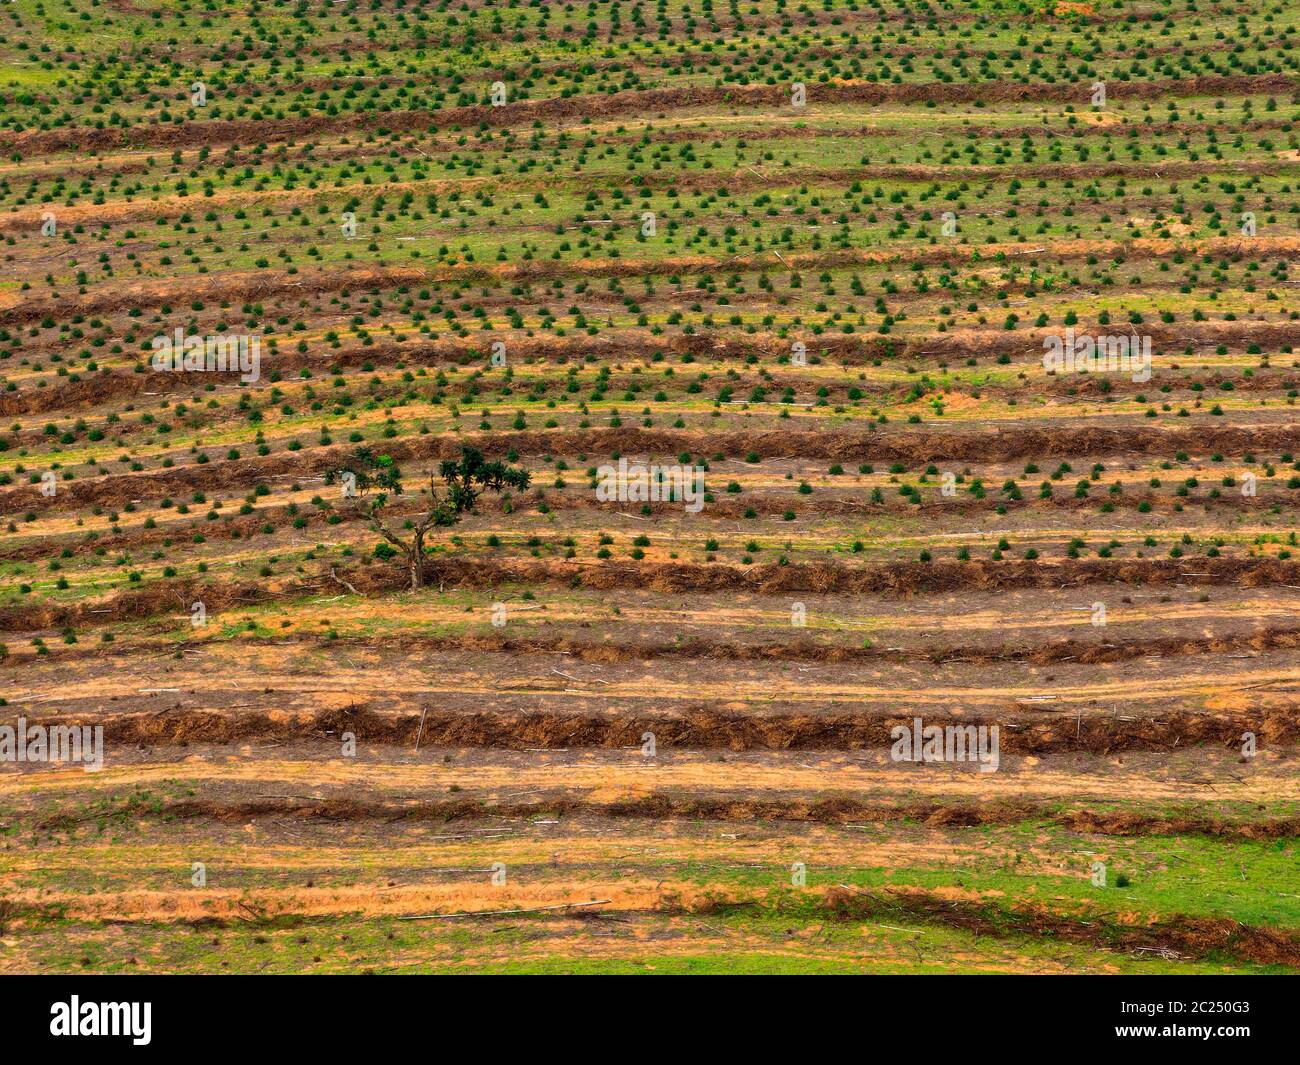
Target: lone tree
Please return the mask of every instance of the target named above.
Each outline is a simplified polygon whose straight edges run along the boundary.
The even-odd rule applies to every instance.
[[[474,511],[478,498],[484,490],[501,491],[509,487],[522,490],[527,488],[531,477],[526,470],[497,462],[488,462],[478,450],[465,447],[459,460],[442,460],[436,475],[431,471],[428,489],[419,490],[429,497],[423,515],[403,523],[410,538],[402,539],[384,514],[391,498],[404,492],[401,472],[389,456],[374,454],[369,447],[356,448],[346,465],[329,471],[325,479],[328,484],[343,483],[347,501],[375,532],[379,533],[404,556],[408,568],[411,591],[419,590],[425,582],[425,537],[431,528],[455,526],[466,513]],[[438,475],[445,483],[445,491],[437,486]]]

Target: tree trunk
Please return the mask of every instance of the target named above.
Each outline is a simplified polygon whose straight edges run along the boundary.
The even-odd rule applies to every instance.
[[[423,548],[423,533],[417,533],[408,551],[408,562],[411,584],[410,591],[419,591],[425,584],[425,565],[426,559]]]

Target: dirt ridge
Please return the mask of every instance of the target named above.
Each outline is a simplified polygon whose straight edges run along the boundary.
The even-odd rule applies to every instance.
[[[375,713],[358,704],[351,707],[299,713],[207,711],[173,707],[150,713],[102,713],[91,716],[71,715],[42,723],[103,727],[106,742],[151,747],[268,739],[321,739],[336,743],[347,732],[360,742],[413,746],[418,736],[426,747],[527,749],[640,748],[645,732],[652,732],[660,749],[791,750],[889,750],[895,725],[911,726],[913,716],[865,711],[759,715],[694,707],[671,715],[628,712],[615,715],[582,711],[456,712],[428,706],[420,713]],[[1165,751],[1199,745],[1236,747],[1243,731],[1254,731],[1263,746],[1294,744],[1300,736],[1300,723],[1292,713],[1266,708],[1253,714],[1210,715],[1183,711],[1165,712],[1160,716],[1055,715],[1044,721],[1025,711],[999,718],[926,714],[927,727],[1000,725],[1000,751],[1012,755],[1075,750],[1104,755],[1129,750]]]
[[[526,802],[499,802],[470,799],[386,801],[345,798],[309,798],[267,797],[238,801],[199,799],[176,801],[151,811],[129,801],[114,812],[97,811],[93,819],[145,815],[242,823],[250,820],[285,817],[297,820],[411,822],[450,822],[496,818],[523,819],[554,815],[657,820],[706,820],[731,822],[788,821],[836,825],[914,820],[931,827],[973,827],[1047,820],[1077,833],[1120,836],[1191,835],[1227,841],[1255,841],[1300,838],[1300,817],[1275,817],[1240,822],[1202,814],[1148,815],[1136,811],[1079,809],[1057,811],[1047,804],[1018,800],[983,802],[937,801],[901,803],[870,802],[849,797],[760,799],[656,792],[606,803],[564,796]],[[60,813],[40,820],[38,828],[48,831],[68,831],[92,818]]]

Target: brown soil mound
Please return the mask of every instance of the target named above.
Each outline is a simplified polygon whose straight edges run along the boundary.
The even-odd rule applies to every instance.
[[[421,714],[381,714],[356,706],[304,714],[199,711],[170,708],[152,713],[126,713],[60,720],[61,725],[103,725],[105,738],[112,743],[163,746],[256,739],[337,738],[350,731],[358,741],[413,746],[418,735],[425,746],[522,749],[547,748],[635,748],[651,730],[662,748],[753,750],[806,750],[889,749],[893,727],[910,724],[912,718],[859,712],[761,715],[693,708],[676,715],[631,713],[597,714],[572,710],[507,713],[444,711],[432,706]],[[1300,725],[1290,713],[1267,709],[1252,715],[1210,715],[1175,711],[1162,713],[1161,718],[1107,716],[1057,717],[1043,722],[1018,714],[1004,719],[927,715],[927,724],[964,726],[984,724],[1001,726],[1000,750],[1009,754],[1036,754],[1049,751],[1078,750],[1101,754],[1127,750],[1168,750],[1197,745],[1235,746],[1244,730],[1255,731],[1265,745],[1290,744],[1300,738]]]
[[[1063,663],[1096,664],[1132,661],[1149,656],[1168,658],[1300,649],[1300,627],[1276,626],[1213,636],[1173,636],[1126,640],[1122,644],[1096,640],[1062,639],[1038,646],[1017,642],[988,647],[942,645],[910,650],[819,642],[805,638],[769,643],[740,643],[698,638],[686,642],[586,641],[565,636],[520,639],[501,636],[456,635],[438,636],[398,635],[385,638],[384,650],[391,654],[467,652],[524,655],[562,654],[582,662],[611,663],[673,658],[753,662],[861,662],[915,659],[937,664],[959,662],[983,666],[1007,662],[1026,662],[1036,665]],[[313,633],[281,633],[275,642],[326,643],[333,648],[372,647],[371,638],[344,636],[329,638]],[[148,645],[129,650],[104,645],[61,653],[79,659],[111,656],[118,661],[133,655],[155,655],[157,649]],[[41,657],[34,652],[11,652],[4,662],[11,668],[36,662]],[[174,651],[204,647],[206,642],[188,643],[181,641],[167,645]]]
[[[1050,562],[1022,560],[913,563],[903,562],[849,567],[835,563],[771,564],[746,568],[720,564],[706,564],[608,561],[589,565],[543,560],[438,559],[429,558],[427,583],[443,586],[490,587],[506,583],[545,584],[596,589],[635,588],[666,592],[743,590],[754,594],[781,595],[797,592],[847,595],[907,595],[968,589],[1063,588],[1110,582],[1129,584],[1236,584],[1245,587],[1300,583],[1300,560],[1271,558],[1135,559],[1085,559]],[[210,611],[320,590],[319,585],[296,580],[274,590],[263,584],[217,584],[186,580],[158,580],[149,589],[71,604],[40,602],[0,609],[0,629],[17,633],[146,617],[165,611],[188,610],[191,603],[201,599]],[[403,587],[404,575],[393,567],[346,570],[342,575],[362,593],[379,593]]]
[[[1118,951],[1155,951],[1186,959],[1210,958],[1222,954],[1266,965],[1300,965],[1300,934],[1292,930],[1246,925],[1231,919],[1181,915],[1159,918],[1143,924],[1121,923],[1114,915],[1088,914],[1086,919],[1061,913],[1039,904],[1019,903],[1008,905],[962,900],[919,889],[887,888],[875,891],[842,887],[830,890],[825,899],[825,910],[836,919],[853,921],[890,916],[962,928],[978,935],[1052,937]],[[735,909],[722,902],[715,910]]]
[[[854,568],[833,563],[773,564],[743,568],[719,564],[607,562],[589,566],[545,561],[433,560],[429,582],[446,586],[493,586],[503,583],[549,583],[598,589],[643,588],[665,592],[742,590],[759,594],[815,593],[819,594],[900,595],[954,591],[959,589],[1060,588],[1107,582],[1131,584],[1238,584],[1250,588],[1278,583],[1300,583],[1300,560],[1220,557],[1190,560],[1104,559],[1049,562],[1019,560],[915,563],[900,562]]]
[[[1077,833],[1128,836],[1150,835],[1201,836],[1229,841],[1288,839],[1300,837],[1300,818],[1270,818],[1251,821],[1231,821],[1205,815],[1160,817],[1129,811],[1097,811],[1085,809],[1056,814],[1043,805],[1024,801],[956,802],[873,803],[846,797],[765,800],[656,793],[603,804],[563,796],[535,802],[498,803],[469,800],[382,802],[334,798],[324,799],[273,797],[231,802],[196,799],[174,802],[152,812],[168,817],[242,823],[259,818],[287,818],[330,821],[437,822],[490,818],[528,819],[554,814],[654,820],[672,819],[744,822],[789,821],[829,824],[878,823],[910,820],[937,827],[970,827],[1013,824],[1033,820],[1053,821]],[[150,814],[144,803],[127,801],[119,810],[82,816],[62,814],[41,820],[39,827],[46,830],[67,830],[92,819]]]

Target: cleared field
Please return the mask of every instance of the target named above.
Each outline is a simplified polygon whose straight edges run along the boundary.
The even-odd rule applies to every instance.
[[[1288,271],[1300,250],[1300,12],[1281,4],[669,0],[559,4],[13,0],[0,20],[0,727],[102,727],[103,768],[9,756],[0,730],[0,972],[1300,972],[1300,422],[1300,296]],[[453,509],[455,470],[485,491]],[[922,757],[921,727],[947,730],[936,757]],[[1051,360],[1081,339],[1101,362]]]

